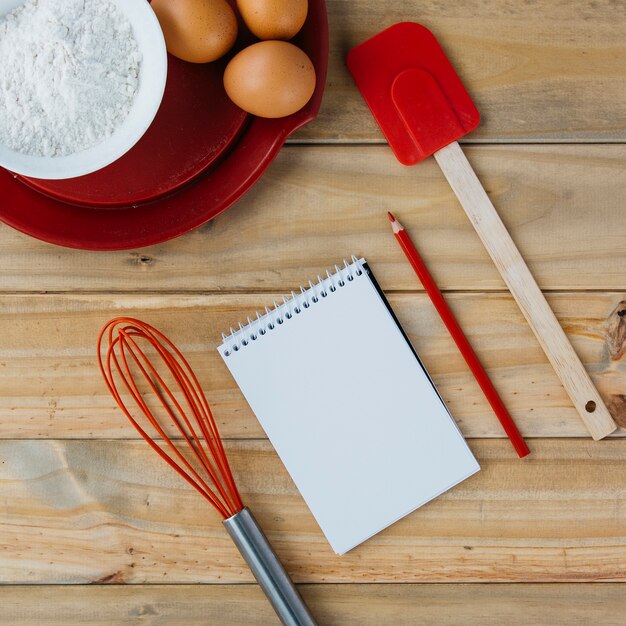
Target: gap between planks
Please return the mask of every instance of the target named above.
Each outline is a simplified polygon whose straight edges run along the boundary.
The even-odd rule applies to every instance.
[[[229,296],[263,296],[267,295],[276,297],[279,290],[271,288],[265,289],[254,289],[244,288],[240,290],[172,290],[156,289],[139,289],[133,290],[132,295],[141,296],[168,296],[195,297],[206,296],[210,297]],[[96,290],[57,290],[35,291],[4,291],[0,290],[0,299],[4,297],[71,296],[131,296],[129,292],[125,290],[100,289]],[[564,290],[560,289],[541,289],[542,293],[556,295],[565,293],[598,295],[603,294],[626,294],[626,287],[622,289],[608,289],[576,288]],[[486,290],[482,289],[442,289],[441,293],[447,295],[481,295],[488,296],[509,295],[510,291],[503,289]],[[416,288],[414,289],[385,289],[384,294],[390,296],[420,294],[426,294],[424,289]],[[299,283],[291,289],[287,287],[279,293],[286,296],[293,290],[300,287]]]

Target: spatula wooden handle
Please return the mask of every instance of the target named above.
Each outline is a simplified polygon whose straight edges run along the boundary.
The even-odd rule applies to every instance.
[[[454,142],[434,153],[435,158],[529,324],[568,394],[593,438],[598,441],[616,430],[617,426],[528,268],[458,143]]]

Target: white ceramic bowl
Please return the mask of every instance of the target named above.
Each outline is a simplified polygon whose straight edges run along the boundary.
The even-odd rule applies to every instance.
[[[152,122],[162,101],[167,75],[167,54],[163,34],[157,19],[147,0],[111,0],[130,22],[142,57],[140,73],[139,89],[128,117],[112,136],[96,146],[71,155],[59,157],[42,157],[25,155],[9,149],[0,143],[0,165],[13,172],[31,177],[46,179],[63,179],[76,177],[97,171],[116,160],[132,148],[144,134]],[[0,16],[5,15],[18,6],[23,4],[24,0],[0,0]]]

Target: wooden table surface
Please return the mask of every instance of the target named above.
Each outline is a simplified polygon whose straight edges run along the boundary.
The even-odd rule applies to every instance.
[[[436,32],[483,114],[482,126],[466,140],[467,154],[617,421],[626,427],[626,217],[626,3],[617,1],[405,0],[328,0],[331,41],[329,76],[320,118],[297,134],[250,193],[222,216],[183,238],[146,249],[98,254],[57,248],[0,226],[0,583],[1,624],[277,624],[275,617],[213,511],[157,461],[113,406],[97,371],[93,346],[98,328],[111,316],[130,313],[158,325],[182,346],[197,369],[218,418],[240,488],[321,624],[624,624],[626,554],[626,429],[605,441],[593,443],[432,158],[415,168],[400,167],[383,141],[343,64],[347,50],[384,27],[406,19],[420,21]],[[480,473],[343,557],[335,557],[215,351],[222,330],[350,254],[366,256],[484,469]],[[390,208],[404,221],[533,451],[520,462],[392,237],[385,213]]]

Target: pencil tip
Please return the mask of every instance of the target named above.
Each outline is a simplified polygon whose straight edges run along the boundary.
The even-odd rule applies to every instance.
[[[403,228],[401,224],[395,217],[391,212],[387,212],[387,214],[391,223],[391,226],[394,234],[396,234],[400,232]]]

